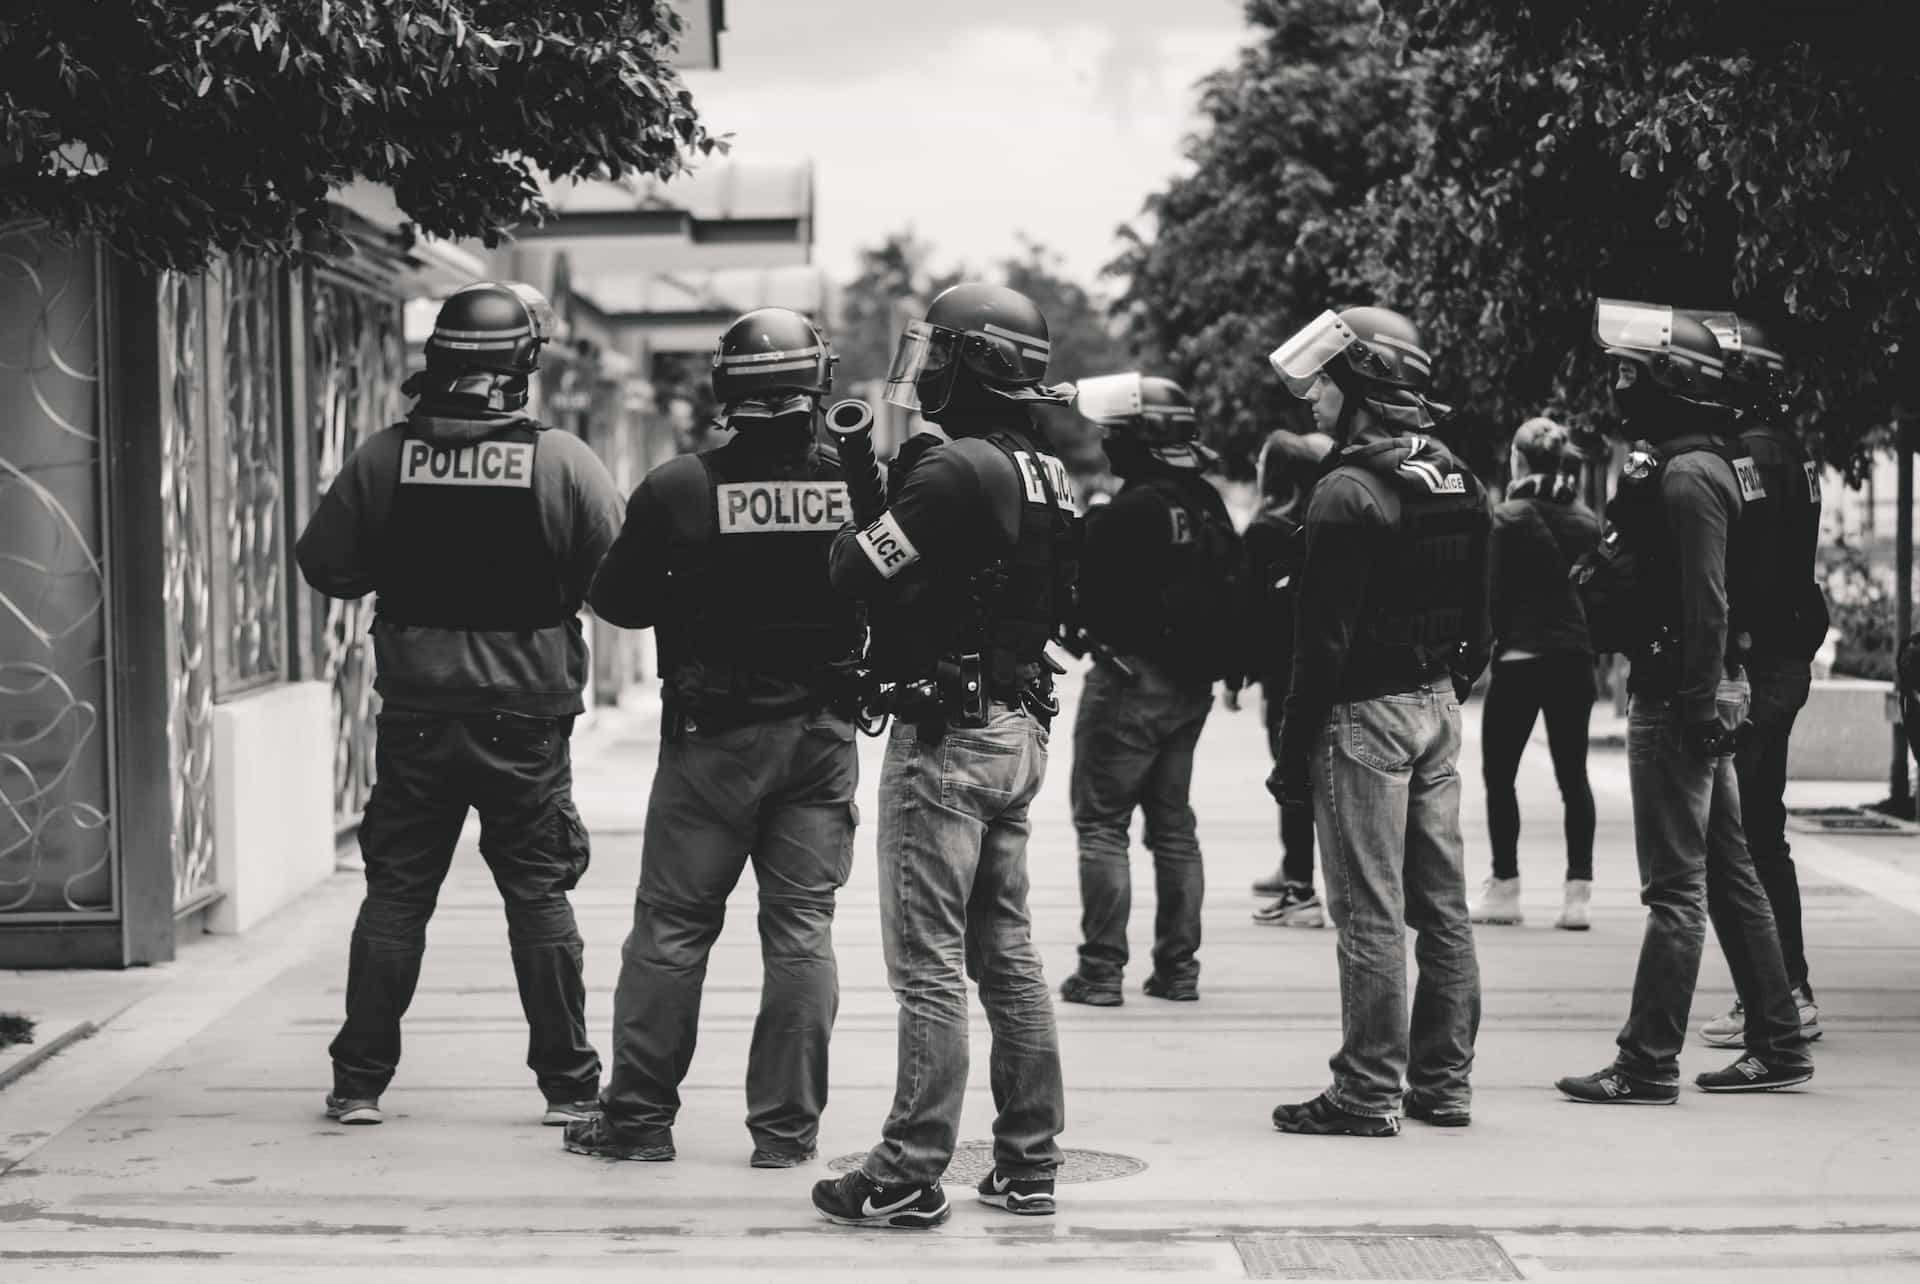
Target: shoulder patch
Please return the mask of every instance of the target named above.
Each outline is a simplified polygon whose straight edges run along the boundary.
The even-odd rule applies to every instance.
[[[1170,506],[1167,510],[1170,521],[1171,542],[1177,546],[1191,545],[1195,541],[1190,515],[1183,506],[1176,504]]]
[[[839,481],[771,480],[767,481],[724,483],[715,486],[717,503],[716,520],[719,534],[814,533],[837,531],[850,517],[850,505],[846,483]]]
[[[456,448],[436,447],[426,441],[410,438],[403,441],[399,480],[404,485],[447,485],[531,489],[533,483],[535,444],[523,442],[482,441]]]
[[[891,579],[919,560],[919,553],[898,522],[893,513],[889,511],[854,536],[862,551],[882,576]]]
[[[1743,500],[1748,502],[1766,498],[1766,492],[1757,463],[1751,456],[1738,456],[1731,461],[1739,484]]]
[[[1049,485],[1059,507],[1071,507],[1073,498],[1071,477],[1063,462],[1051,454],[1016,449],[1011,454],[1020,473],[1027,502],[1042,505],[1049,504]]]

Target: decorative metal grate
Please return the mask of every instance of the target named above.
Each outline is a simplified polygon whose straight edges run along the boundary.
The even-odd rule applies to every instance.
[[[96,260],[91,246],[55,246],[37,224],[0,222],[0,922],[59,921],[115,914],[114,839],[109,817],[110,765],[102,713],[108,703],[109,659],[105,607],[108,586],[101,553],[104,498],[98,406],[99,358]]]
[[[213,694],[210,555],[205,489],[209,410],[206,377],[205,278],[168,273],[159,278],[158,295],[161,366],[161,485],[163,503],[164,597],[167,613],[169,673],[169,745],[175,910],[191,907],[217,889],[212,822]]]
[[[1893,817],[1867,807],[1816,807],[1812,808],[1789,808],[1787,814],[1788,827],[1800,832],[1857,835],[1906,836],[1920,834],[1920,825]]]
[[[1133,1157],[1109,1152],[1070,1149],[1062,1151],[1062,1160],[1055,1179],[1060,1184],[1089,1183],[1128,1177],[1145,1170],[1146,1162]],[[977,1184],[992,1168],[994,1162],[992,1141],[967,1141],[958,1144],[943,1179],[946,1184],[956,1186]],[[865,1151],[829,1160],[829,1169],[838,1172],[848,1172],[860,1166],[866,1157]]]
[[[1248,1278],[1266,1280],[1337,1280],[1504,1281],[1524,1279],[1497,1241],[1486,1235],[1442,1236],[1259,1233],[1232,1237]]]
[[[399,388],[405,377],[405,353],[399,301],[333,276],[312,277],[308,350],[309,413],[314,445],[314,485],[323,494],[357,445],[398,418],[404,406]],[[320,658],[322,675],[332,685],[335,741],[334,784],[336,820],[344,826],[356,822],[373,784],[375,717],[378,706],[370,638],[373,604],[371,597],[349,602],[323,598],[315,612],[314,654]]]
[[[286,553],[284,532],[284,453],[280,314],[284,276],[282,270],[263,260],[233,259],[221,265],[211,280],[218,286],[224,382],[211,477],[221,556],[215,564],[216,690],[220,699],[279,680],[286,674]]]

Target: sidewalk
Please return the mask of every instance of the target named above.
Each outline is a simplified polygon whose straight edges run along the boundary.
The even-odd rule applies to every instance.
[[[566,1155],[538,1117],[498,899],[476,853],[465,851],[443,895],[385,1127],[342,1130],[319,1117],[359,880],[344,874],[248,937],[211,940],[184,952],[167,984],[1,1093],[0,1251],[0,1277],[39,1280],[570,1279],[592,1272],[698,1272],[707,1279],[1110,1279],[1140,1271],[1178,1279],[1912,1280],[1920,1266],[1920,1130],[1907,1106],[1920,1049],[1920,875],[1881,838],[1795,837],[1824,1024],[1811,1091],[1760,1098],[1710,1098],[1688,1091],[1672,1110],[1614,1110],[1561,1103],[1551,1080],[1605,1064],[1624,1008],[1640,931],[1622,753],[1594,753],[1601,820],[1593,932],[1554,932],[1559,876],[1557,797],[1544,751],[1523,764],[1525,927],[1480,930],[1485,1006],[1471,1130],[1409,1129],[1394,1141],[1280,1136],[1266,1120],[1272,1105],[1319,1091],[1339,1029],[1332,933],[1256,927],[1246,883],[1276,861],[1263,731],[1253,708],[1217,717],[1204,738],[1195,800],[1211,872],[1201,1004],[1169,1005],[1139,996],[1136,966],[1121,1010],[1058,1009],[1069,1094],[1070,1175],[1133,1174],[1061,1184],[1061,1215],[1023,1221],[977,1205],[955,1173],[953,1221],[931,1236],[839,1230],[814,1217],[807,1187],[874,1141],[892,1091],[895,1010],[881,964],[870,822],[836,924],[843,992],[820,1163],[791,1173],[748,1170],[742,1081],[759,982],[749,874],[707,975],[705,1022],[670,1165],[609,1164]],[[576,900],[587,938],[590,1028],[604,1040],[619,949],[629,915],[657,723],[626,713],[599,719],[578,743],[578,798],[595,840],[594,866]],[[1072,709],[1064,713],[1030,851],[1037,938],[1055,983],[1073,967],[1079,902],[1066,796]],[[1470,881],[1485,875],[1484,810],[1473,726],[1464,757]],[[985,1022],[978,1017],[964,1141],[989,1136]],[[1694,1024],[1731,1001],[1725,966],[1710,948]],[[1136,851],[1135,949],[1144,954],[1152,901],[1149,863]],[[864,742],[862,813],[873,817],[878,743]],[[1690,1046],[1687,1073],[1729,1058]]]

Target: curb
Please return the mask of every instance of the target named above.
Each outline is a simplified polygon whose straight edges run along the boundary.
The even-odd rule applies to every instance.
[[[66,1048],[96,1034],[100,1028],[95,1022],[88,1020],[75,1025],[42,1046],[0,1071],[0,1092],[8,1087]]]

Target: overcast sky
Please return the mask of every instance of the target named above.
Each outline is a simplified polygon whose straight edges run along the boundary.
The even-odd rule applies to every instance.
[[[1137,217],[1143,199],[1181,168],[1180,142],[1194,125],[1195,81],[1232,60],[1245,34],[1238,0],[728,0],[719,71],[684,74],[704,119],[715,133],[733,133],[734,154],[745,159],[813,159],[816,167],[816,261],[842,279],[851,274],[857,250],[908,224],[937,247],[936,263],[982,265],[1014,252],[1021,230],[1064,253],[1072,271],[1089,283],[1115,252],[1115,225]]]

